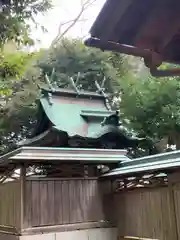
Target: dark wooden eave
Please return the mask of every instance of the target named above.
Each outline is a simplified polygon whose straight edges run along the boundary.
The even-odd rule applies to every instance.
[[[100,48],[103,50],[107,50],[114,51],[136,56],[142,57],[145,59],[145,63],[151,70],[152,74],[158,75],[157,69],[163,62],[167,62],[176,64],[180,64],[180,1],[178,0],[123,0],[107,0],[104,6],[99,14],[90,31],[91,36],[92,37],[85,41],[86,45]],[[163,72],[161,71],[159,75],[172,75],[180,74],[180,71],[176,69],[175,72],[170,71]]]

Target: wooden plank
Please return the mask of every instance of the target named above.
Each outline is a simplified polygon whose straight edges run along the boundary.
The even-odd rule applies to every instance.
[[[20,240],[19,236],[11,235],[12,234],[2,233],[0,231],[0,239],[5,240]]]
[[[76,213],[76,223],[78,223],[83,222],[82,213],[81,197],[82,197],[81,195],[82,191],[82,181],[85,181],[83,180],[79,180],[75,181],[75,196],[77,208]]]
[[[54,181],[47,181],[47,195],[48,199],[46,207],[48,214],[47,224],[50,225],[54,225],[55,223],[55,210],[54,201],[55,203],[54,194]]]
[[[26,181],[26,187],[25,202],[25,209],[24,224],[24,228],[32,227],[32,210],[31,212],[32,208],[32,181]]]
[[[70,215],[69,213],[70,216],[69,223],[73,223],[77,222],[76,215],[77,210],[77,206],[76,204],[77,202],[76,195],[75,191],[76,193],[76,185],[74,181],[69,181],[69,211]]]
[[[75,223],[82,222],[83,220],[81,214],[82,210],[81,212],[82,207],[80,203],[81,193],[81,188],[80,190],[82,180],[75,180],[77,181],[71,180],[73,181],[70,181],[69,191],[70,205],[70,223]]]
[[[4,233],[12,235],[20,235],[20,229],[18,229],[15,227],[8,226],[4,226],[0,225],[0,233]]]
[[[175,214],[174,219],[175,217],[175,222],[177,229],[177,234],[179,239],[180,235],[180,183],[175,182],[177,183],[172,185],[171,184],[171,189],[173,186],[173,194],[172,198],[174,198],[175,210]]]
[[[42,181],[44,182],[40,182],[40,226],[47,225],[48,213],[46,206],[48,205],[48,196],[47,181]]]
[[[89,214],[90,208],[90,199],[89,192],[90,194],[89,187],[89,180],[86,180],[84,183],[84,202],[85,200],[84,204],[85,202],[84,207],[85,208],[81,210],[84,211],[84,221],[87,222],[91,221],[90,216],[90,212]]]
[[[143,238],[161,239],[165,240],[174,239],[172,236],[172,214],[170,204],[169,192],[166,186],[163,188],[158,188],[145,190],[139,189],[132,191],[121,193],[116,195],[117,199],[115,209],[117,209],[118,217],[118,228],[119,236],[133,236]]]
[[[63,181],[58,181],[60,180],[56,181],[55,182],[55,188],[54,190],[55,198],[54,202],[55,206],[55,224],[58,225],[63,223],[63,219],[62,204],[62,186],[61,182]]]
[[[39,181],[33,181],[32,184],[32,226],[39,226],[40,224],[40,185]],[[45,209],[44,210],[45,212]]]
[[[21,212],[20,203],[21,203],[20,198],[20,182],[18,181],[13,181],[15,182],[11,182],[5,183],[0,185],[0,225],[9,226],[13,226],[19,229],[21,224],[20,219]]]
[[[88,187],[89,193],[88,191],[89,204],[87,205],[88,211],[88,220],[91,221],[95,221],[97,220],[99,216],[98,217],[99,213],[99,193],[97,191],[97,182],[92,180],[87,181],[89,182]]]
[[[83,180],[84,182],[85,178],[83,177],[76,177],[78,178],[73,177],[72,178],[62,177],[64,178],[60,177],[57,178],[53,177],[50,178],[44,177],[32,176],[34,177],[27,177],[27,180],[32,181],[38,181],[36,180],[43,181],[65,181],[63,180],[67,181],[72,180],[78,181],[79,180]],[[88,177],[88,180],[98,180],[98,177]]]
[[[127,240],[125,239],[130,240],[158,240],[160,239],[148,238],[139,237],[131,236],[120,236],[120,239],[124,239]]]
[[[87,222],[106,220],[106,216],[104,213],[104,209],[103,204],[107,204],[103,200],[104,195],[99,193],[99,185],[97,180],[87,179],[83,179],[79,180],[75,179],[71,179],[67,180],[54,180],[56,181],[49,180],[45,181],[37,180],[39,181],[31,180],[33,181],[27,180],[27,188],[26,192],[30,192],[30,195],[26,193],[28,198],[26,201],[26,212],[25,221],[26,227],[45,226],[74,223]],[[108,220],[112,220],[109,217]],[[32,211],[29,213],[30,209]]]
[[[65,223],[69,223],[70,219],[70,215],[69,206],[70,205],[69,200],[70,202],[69,195],[69,181],[62,181],[62,204],[63,220],[64,225]]]
[[[20,201],[21,211],[21,229],[25,228],[24,227],[24,223],[25,207],[25,197],[26,191],[25,193],[26,189],[25,191],[26,183],[26,168],[25,166],[21,166],[20,173],[20,186],[21,190],[20,199],[21,203]]]
[[[44,233],[55,232],[73,231],[76,230],[90,229],[95,228],[111,228],[116,227],[113,224],[104,222],[87,222],[85,223],[68,224],[53,226],[49,226],[39,227],[24,229],[22,233],[22,235],[40,234]]]
[[[80,204],[79,210],[79,214],[81,222],[84,222],[84,211],[85,203],[84,188],[84,183],[83,185],[84,181],[83,180],[79,180],[79,206]]]

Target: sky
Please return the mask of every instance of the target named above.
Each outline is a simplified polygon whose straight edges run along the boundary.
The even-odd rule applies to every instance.
[[[81,8],[81,2],[86,0],[52,0],[53,6],[54,6],[52,10],[51,10],[43,16],[41,15],[37,16],[37,22],[44,26],[47,30],[48,31],[47,33],[43,33],[40,29],[33,28],[32,34],[33,38],[37,39],[38,41],[39,42],[35,45],[38,47],[48,47],[57,34],[60,23],[63,23],[73,19],[77,16]],[[83,16],[83,21],[81,21],[72,28],[68,33],[69,36],[74,37],[84,37],[88,35],[88,32],[90,28],[102,7],[105,1],[106,0],[96,0],[94,4],[90,7],[86,11]]]

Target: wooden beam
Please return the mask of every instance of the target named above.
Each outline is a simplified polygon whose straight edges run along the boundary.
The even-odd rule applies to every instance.
[[[53,232],[64,232],[69,231],[82,230],[96,228],[112,228],[116,227],[115,224],[114,224],[110,222],[86,222],[84,223],[67,224],[63,225],[50,226],[36,227],[24,229],[21,234],[24,235],[39,234]]]
[[[78,178],[72,177],[68,177],[70,178],[65,177],[61,178],[61,177],[56,178],[52,177],[51,178],[47,177],[37,177],[39,176],[32,177],[30,176],[26,178],[26,181],[64,181],[75,180],[73,181],[78,180],[76,181],[83,180],[88,180],[86,179],[91,180],[97,180],[100,178],[96,177],[87,177],[89,178],[81,177],[76,177]]]
[[[12,169],[8,169],[3,175],[0,179],[0,184],[2,184],[9,178],[11,178],[11,176],[14,172],[16,168],[14,165]]]
[[[21,214],[20,216],[21,220],[20,218],[21,223],[20,224],[22,230],[24,227],[24,221],[25,207],[24,202],[25,204],[25,195],[26,179],[26,169],[25,165],[22,165],[20,169],[20,185],[21,193],[20,204]]]
[[[8,234],[17,235],[19,236],[20,234],[19,230],[15,227],[9,226],[0,225],[0,233]]]
[[[150,238],[139,237],[131,236],[120,236],[120,239],[133,240],[158,240],[160,239]]]
[[[119,44],[115,42],[108,41],[104,41],[94,38],[89,38],[84,42],[86,46],[95,47],[95,48],[99,48],[104,51],[105,50],[109,51],[122,53],[127,55],[131,55],[144,58],[147,57],[151,57],[151,53],[152,54],[149,50],[130,46],[128,45]]]

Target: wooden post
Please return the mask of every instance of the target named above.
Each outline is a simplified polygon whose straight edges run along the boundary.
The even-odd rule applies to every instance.
[[[178,240],[178,232],[177,219],[175,205],[175,201],[174,194],[173,185],[175,184],[171,183],[168,183],[169,196],[170,204],[171,218],[172,222],[171,231],[172,235],[171,239]]]
[[[21,231],[24,227],[24,222],[25,206],[24,207],[25,199],[25,194],[26,178],[26,167],[23,165],[22,164],[20,171],[20,182],[21,196],[20,201],[21,217],[20,215],[21,219],[20,221],[21,221],[20,225],[21,223]]]

